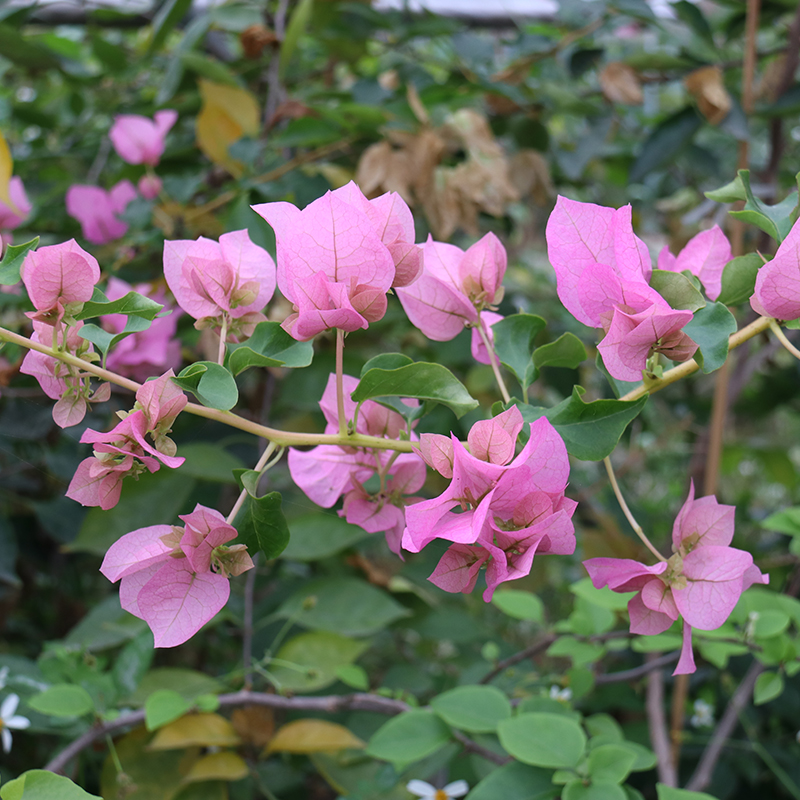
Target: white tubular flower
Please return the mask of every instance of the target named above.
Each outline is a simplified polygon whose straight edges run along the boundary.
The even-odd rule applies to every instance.
[[[10,752],[12,741],[12,736],[9,730],[23,730],[29,727],[30,721],[26,718],[14,714],[19,703],[19,696],[15,694],[9,694],[3,701],[0,707],[0,737],[2,740],[2,748],[5,753]]]
[[[466,781],[460,780],[448,784],[442,789],[437,789],[427,782],[415,779],[410,781],[406,787],[409,792],[425,800],[451,800],[462,797],[468,793],[469,787]]]

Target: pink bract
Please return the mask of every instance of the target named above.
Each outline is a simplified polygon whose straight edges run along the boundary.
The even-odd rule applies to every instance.
[[[15,207],[12,209],[0,200],[0,230],[10,231],[20,226],[27,218],[32,210],[32,206],[26,194],[22,180],[17,175],[10,178],[8,190],[10,199]]]
[[[151,200],[156,198],[161,191],[163,184],[161,179],[155,175],[144,175],[138,180],[137,187],[141,195],[146,199]]]
[[[756,567],[750,554],[729,546],[733,536],[734,507],[719,504],[713,496],[694,499],[694,488],[691,484],[688,497],[675,520],[672,538],[674,555],[668,560],[649,566],[628,559],[596,558],[583,562],[595,588],[608,587],[617,592],[638,592],[628,603],[632,634],[654,635],[666,631],[679,617],[684,619],[683,650],[674,674],[686,674],[695,670],[691,646],[691,629],[712,630],[719,628],[727,619],[743,592],[754,583],[768,583],[769,578]]]
[[[96,186],[74,185],[69,188],[66,195],[67,213],[80,222],[83,235],[90,242],[100,245],[113,241],[123,236],[128,231],[128,225],[117,217],[137,195],[135,187],[128,180],[122,180],[109,191]]]
[[[173,647],[185,642],[218,613],[227,601],[230,590],[225,565],[228,555],[241,546],[228,549],[224,544],[237,537],[237,531],[216,511],[198,504],[192,513],[180,517],[186,528],[158,525],[136,530],[123,536],[108,550],[100,570],[112,583],[121,580],[120,598],[123,608],[146,621],[153,632],[156,647]],[[243,559],[238,555],[235,575],[254,566],[248,555]]]
[[[118,155],[129,164],[145,164],[154,166],[158,164],[165,148],[165,136],[177,121],[178,113],[173,110],[162,110],[155,113],[153,120],[139,115],[123,115],[117,116],[109,132],[109,136]]]
[[[218,243],[202,237],[195,241],[187,240],[166,241],[164,245],[164,273],[169,287],[181,308],[196,319],[216,319],[223,315],[236,319],[259,314],[272,297],[275,289],[275,265],[269,254],[262,248],[252,243],[246,229],[223,234]]]
[[[419,256],[413,241],[413,221],[407,208],[399,197],[386,197],[370,201],[351,183],[314,201],[302,210],[285,201],[252,206],[275,230],[277,246],[277,281],[282,294],[294,305],[295,311],[282,325],[295,339],[306,340],[329,328],[351,331],[363,328],[382,317],[386,309],[386,292],[394,285],[403,285],[415,279],[419,271]]]
[[[708,297],[713,301],[719,297],[723,270],[732,257],[730,242],[719,227],[715,224],[711,229],[704,231],[691,238],[677,256],[673,256],[668,247],[664,247],[658,257],[658,269],[678,272],[689,271],[701,281]]]
[[[775,257],[758,270],[754,294],[750,301],[753,309],[761,315],[773,317],[780,320],[793,320],[800,317],[800,221],[797,221],[778,248]]]
[[[34,318],[55,324],[63,315],[65,306],[82,304],[89,300],[100,277],[100,270],[97,260],[78,245],[74,239],[64,243],[42,247],[27,254],[22,266],[21,277],[30,298],[37,311]]]

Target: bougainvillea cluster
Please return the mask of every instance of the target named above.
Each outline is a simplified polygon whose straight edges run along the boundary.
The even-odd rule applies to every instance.
[[[575,501],[567,496],[570,468],[566,445],[554,426],[543,416],[527,423],[517,405],[507,406],[492,418],[473,422],[466,439],[413,431],[417,400],[392,408],[374,400],[354,401],[359,379],[343,374],[340,358],[320,401],[328,440],[310,449],[289,448],[288,465],[292,479],[316,505],[329,509],[341,501],[339,514],[370,533],[384,532],[393,553],[417,553],[437,539],[449,544],[429,580],[448,592],[471,592],[483,572],[487,602],[500,584],[529,574],[535,554],[572,554],[575,550]],[[466,250],[429,239],[415,244],[413,219],[406,203],[394,192],[369,200],[352,182],[300,209],[289,203],[267,203],[252,207],[276,230],[277,262],[241,229],[219,237],[165,241],[163,276],[178,308],[220,336],[219,364],[224,366],[229,342],[242,342],[252,335],[277,287],[293,308],[281,325],[295,340],[306,341],[333,329],[342,348],[345,334],[366,329],[386,314],[389,293],[396,293],[411,322],[430,339],[445,342],[467,328],[473,331],[472,354],[480,363],[497,363],[491,326],[498,321],[508,256],[498,238],[489,233]],[[608,372],[618,380],[641,381],[656,353],[678,362],[691,358],[698,346],[683,330],[693,311],[674,309],[649,283],[653,269],[647,246],[633,233],[630,206],[614,209],[560,198],[547,226],[547,243],[561,301],[579,322],[604,331],[598,347]],[[749,585],[768,582],[747,552],[731,547],[735,510],[708,496],[695,500],[693,487],[672,528],[673,554],[650,566],[630,559],[595,558],[584,562],[595,586],[635,594],[628,604],[632,633],[657,635],[683,619],[684,646],[676,673],[694,671],[690,631],[718,629]],[[229,595],[229,578],[254,566],[243,544],[229,545],[238,532],[219,512],[199,505],[178,527],[167,524],[138,529],[122,537],[107,553],[101,571],[112,581],[120,580],[122,606],[149,623],[157,646],[170,647],[185,641],[222,608]],[[177,309],[111,348],[106,364],[115,371],[141,378],[159,374],[139,387],[134,407],[109,431],[84,430],[80,439],[95,451],[79,465],[66,495],[85,505],[108,509],[118,502],[124,478],[183,463],[168,433],[188,400],[172,379],[181,359],[174,343]],[[50,354],[31,350],[22,366],[57,403],[54,416],[61,426],[81,421],[88,403],[105,399],[76,364],[99,358],[81,334],[80,312],[102,277],[97,260],[73,241],[29,252],[21,275],[34,309],[32,342],[52,349]],[[118,117],[109,135],[121,159],[146,168],[138,192],[152,198],[161,188],[154,173],[176,113],[163,111],[153,121],[133,116]],[[796,224],[772,261],[759,274],[752,306],[759,313],[785,318],[800,316],[800,229]],[[659,254],[657,269],[696,276],[711,301],[720,296],[722,270],[731,257],[730,243],[716,226],[695,236],[676,256],[666,249]],[[99,244],[121,236],[126,227],[117,214],[137,194],[132,184],[119,185],[107,197],[100,187],[72,187],[66,201],[89,241]],[[428,467],[450,483],[438,497],[423,498]],[[0,215],[0,227],[13,228],[24,216],[27,200],[17,185],[18,214]],[[112,276],[105,287],[109,299],[125,296],[132,287]],[[124,334],[125,316],[105,318],[106,331]],[[163,289],[136,287],[171,309]],[[347,436],[373,437],[368,445],[350,446]]]

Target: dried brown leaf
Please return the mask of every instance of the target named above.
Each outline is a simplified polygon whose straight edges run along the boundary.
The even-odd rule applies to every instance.
[[[732,105],[731,99],[724,85],[722,70],[717,66],[708,66],[696,70],[688,75],[684,80],[684,85],[696,100],[700,111],[710,123],[715,125],[721,122],[730,112]]]
[[[610,102],[628,105],[640,105],[643,101],[643,95],[640,81],[637,72],[630,66],[620,62],[611,62],[604,67],[598,77],[603,94]]]

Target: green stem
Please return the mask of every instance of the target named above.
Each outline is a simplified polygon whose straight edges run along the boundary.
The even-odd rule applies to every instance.
[[[478,332],[481,339],[488,352],[492,369],[503,399],[506,404],[510,402],[510,396],[502,377],[500,370],[499,360],[497,356],[492,343],[485,329],[483,319],[479,316],[477,327]]]
[[[606,457],[603,460],[615,495],[626,518],[637,535],[645,545],[659,561],[666,562],[667,560],[652,544],[639,525],[633,516],[622,494],[614,473],[610,458]]]
[[[344,400],[343,377],[343,361],[344,339],[344,332],[340,329],[336,329],[336,349],[335,358],[336,380],[337,411],[338,419],[339,435],[343,437],[347,436],[347,423],[345,415]]]
[[[208,419],[216,421],[265,439],[283,447],[292,446],[312,446],[322,444],[391,450],[402,452],[414,452],[413,443],[406,440],[396,440],[360,434],[343,435],[331,434],[311,434],[279,430],[259,424],[228,411],[222,411],[193,403],[188,403],[184,410],[189,413]],[[31,349],[71,365],[78,367],[85,372],[136,393],[142,386],[136,382],[85,361],[69,353],[60,352],[0,327],[0,340],[11,342],[27,349]]]
[[[227,314],[223,314],[221,326],[217,361],[220,366],[224,365],[225,354],[225,350],[228,328],[228,319]]]
[[[770,326],[769,326],[772,331],[786,350],[794,356],[795,358],[800,359],[800,352],[788,339],[775,320],[772,320]]]
[[[275,442],[269,442],[254,468],[254,470],[260,473],[266,470],[267,462],[272,454],[278,446]],[[229,525],[232,525],[238,513],[242,507],[248,495],[247,489],[243,489],[226,520]]]

